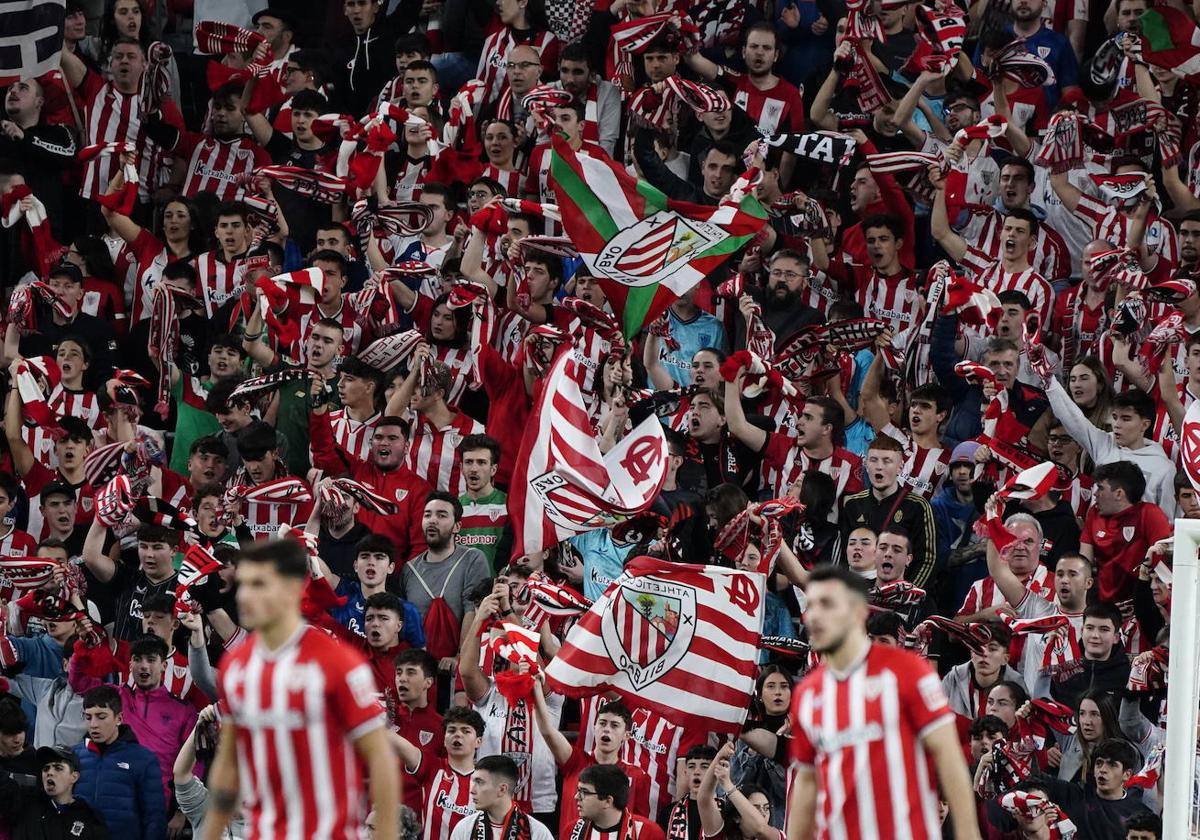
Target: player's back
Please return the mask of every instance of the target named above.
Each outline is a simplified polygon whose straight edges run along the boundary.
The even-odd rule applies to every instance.
[[[865,838],[884,837],[940,838],[936,787],[931,760],[919,741],[927,730],[954,720],[936,674],[924,659],[900,648],[872,644],[861,658],[844,673],[837,673],[824,663],[805,677],[794,694],[792,710],[793,756],[799,763],[816,768],[818,789],[817,810],[818,838],[841,836]]]
[[[371,671],[361,654],[316,628],[304,625],[291,640],[273,652],[266,649],[255,634],[228,654],[221,671],[222,709],[237,727],[238,758],[250,840],[287,836],[339,840],[356,838],[365,817],[363,765],[354,748],[354,739],[386,723]]]

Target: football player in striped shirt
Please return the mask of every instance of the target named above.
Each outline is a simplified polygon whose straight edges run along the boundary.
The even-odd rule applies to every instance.
[[[807,675],[793,694],[791,724],[793,760],[799,765],[790,795],[787,834],[796,840],[825,840],[836,837],[909,837],[930,840],[943,836],[938,806],[939,790],[948,804],[955,837],[959,840],[980,840],[981,836],[971,783],[946,696],[930,663],[904,649],[871,643],[866,632],[868,583],[849,569],[824,566],[815,570],[806,590],[808,602],[804,617],[813,649],[822,655],[823,663]]]

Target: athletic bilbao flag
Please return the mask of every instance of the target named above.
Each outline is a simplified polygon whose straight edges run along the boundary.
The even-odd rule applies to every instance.
[[[752,700],[763,617],[765,575],[722,567],[676,563],[643,556],[634,559],[568,634],[563,645],[544,671],[551,688],[567,696],[583,697],[613,690],[639,707],[650,709],[675,722],[705,731],[738,733]]]
[[[1142,56],[1146,62],[1169,69],[1177,75],[1189,81],[1200,79],[1200,29],[1187,13],[1164,5],[1142,12],[1140,18],[1140,33]]]
[[[0,86],[7,86],[19,80],[38,77],[58,68],[63,41],[63,26],[65,15],[65,0],[11,0],[7,2],[0,1]]]
[[[752,239],[766,224],[767,211],[749,191],[736,189],[716,207],[672,200],[652,185],[632,177],[613,161],[576,154],[562,137],[554,136],[549,180],[557,195],[564,228],[593,275],[598,279],[621,322],[622,331],[628,340],[663,313],[669,304],[692,288]]]
[[[1182,430],[1180,434],[1181,460],[1187,475],[1194,489],[1200,493],[1200,400],[1194,400],[1185,415],[1182,425]]]
[[[549,548],[562,541],[587,531],[610,526],[647,509],[659,493],[666,476],[668,450],[662,427],[655,416],[648,417],[606,454],[601,454],[583,398],[581,384],[589,370],[578,350],[570,344],[561,350],[550,368],[530,422],[522,440],[508,500],[508,510],[514,531],[514,558]]]

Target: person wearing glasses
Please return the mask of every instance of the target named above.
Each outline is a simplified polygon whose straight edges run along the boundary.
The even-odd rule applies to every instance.
[[[566,836],[576,840],[604,840],[610,836],[623,840],[666,840],[663,830],[656,824],[645,818],[632,813],[628,806],[630,787],[630,779],[619,766],[598,764],[587,768],[580,773],[575,793],[580,818]]]
[[[523,811],[514,803],[513,794],[518,778],[518,767],[508,755],[488,755],[476,761],[470,785],[471,800],[477,811],[474,816],[460,820],[450,835],[450,840],[474,840],[478,838],[494,838],[498,840],[552,840],[553,836],[546,826]]]

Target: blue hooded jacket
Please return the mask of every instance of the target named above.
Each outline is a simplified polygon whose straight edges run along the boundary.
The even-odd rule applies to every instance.
[[[112,836],[129,840],[163,840],[166,835],[166,813],[161,772],[157,758],[149,749],[139,744],[128,725],[121,724],[116,741],[106,745],[95,744],[89,739],[73,748],[80,761],[80,776],[74,794],[103,815]]]

